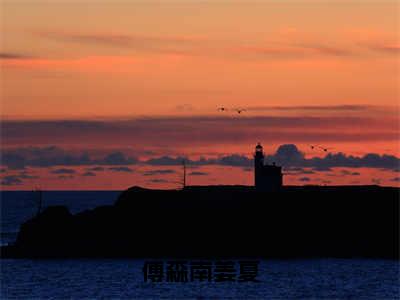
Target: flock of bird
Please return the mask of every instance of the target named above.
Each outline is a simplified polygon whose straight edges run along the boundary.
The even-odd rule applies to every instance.
[[[237,108],[235,109],[231,109],[234,111],[238,113],[238,114],[242,114],[241,113],[246,111],[245,109]],[[232,110],[225,107],[219,107],[217,110],[221,112],[227,112],[225,111]]]
[[[330,150],[335,149],[331,147],[330,148],[324,147],[317,145],[310,145],[310,147],[312,150],[316,149],[320,149],[324,151],[324,152],[328,152]]]
[[[239,108],[229,109],[226,107],[218,107],[218,109],[217,109],[219,112],[234,111],[239,114],[246,111],[246,109]],[[328,152],[330,150],[335,149],[331,147],[326,147],[318,145],[310,145],[310,148],[313,150],[319,149],[325,152]]]

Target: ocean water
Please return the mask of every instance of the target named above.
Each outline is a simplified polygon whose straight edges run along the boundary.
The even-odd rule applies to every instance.
[[[203,282],[177,283],[150,283],[144,282],[142,269],[144,261],[140,260],[7,260],[1,260],[2,275],[1,294],[1,299],[52,298],[56,299],[77,298],[131,298],[140,299],[147,298],[216,299],[320,299],[399,299],[399,267],[397,262],[380,260],[345,260],[339,259],[271,261],[267,260],[260,261],[258,282],[235,283]]]
[[[273,260],[261,260],[258,273],[259,282],[233,283],[218,282],[156,283],[144,282],[142,270],[145,260],[106,259],[35,260],[23,259],[19,260],[3,259],[1,263],[1,299],[51,298],[55,299],[100,298],[148,298],[211,299],[360,299],[400,299],[399,262],[390,260],[344,259]],[[33,192],[1,192],[1,239],[2,245],[14,241],[20,224],[34,215],[36,211]],[[69,192],[55,191],[43,193],[44,206],[55,205],[66,205],[73,213],[98,206],[114,203],[120,192],[116,191],[104,192]]]

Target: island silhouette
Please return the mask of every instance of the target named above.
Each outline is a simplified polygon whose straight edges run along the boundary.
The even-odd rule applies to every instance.
[[[128,257],[132,258],[167,257],[208,258],[231,257],[276,258],[335,257],[346,258],[376,258],[399,259],[399,188],[374,186],[283,186],[281,166],[265,165],[262,146],[257,144],[254,158],[254,186],[185,186],[179,190],[161,190],[132,187],[122,192],[113,206],[102,206],[72,215],[66,206],[48,207],[31,219],[22,224],[15,243],[1,247],[1,257],[6,258],[71,258]]]

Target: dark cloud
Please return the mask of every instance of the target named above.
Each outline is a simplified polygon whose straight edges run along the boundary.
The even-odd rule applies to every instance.
[[[0,53],[0,60],[15,60],[26,59],[33,58],[30,56],[17,53],[13,53],[7,52],[9,53],[1,52]]]
[[[39,178],[39,176],[33,175],[31,175],[26,172],[22,172],[17,175],[20,179],[35,179]]]
[[[6,173],[7,171],[7,169],[5,168],[1,168],[0,171],[0,173]]]
[[[128,165],[135,164],[138,160],[135,158],[126,156],[120,152],[114,152],[107,155],[104,158],[98,159],[91,158],[88,153],[74,154],[55,146],[51,146],[47,147],[33,147],[17,148],[10,150],[6,150],[0,153],[0,160],[3,165],[11,169],[23,169],[28,166],[35,167],[67,166],[92,165]]]
[[[311,174],[315,174],[315,172],[311,170],[309,170],[299,167],[285,167],[283,170],[285,175],[300,175]]]
[[[351,172],[347,170],[341,170],[340,173],[342,175],[351,175]]]
[[[152,179],[147,182],[156,183],[169,183],[169,181],[164,179]]]
[[[286,165],[293,166],[304,161],[305,161],[304,154],[298,150],[297,146],[293,144],[284,144],[286,145],[281,145],[276,152],[275,155],[267,157],[267,160],[272,160],[282,165]]]
[[[328,105],[324,106],[318,105],[310,105],[306,106],[260,106],[246,107],[246,111],[271,111],[275,110],[288,111],[365,111],[373,109],[376,106],[366,105]]]
[[[303,170],[299,173],[302,174],[315,174],[315,172],[311,170]]]
[[[1,158],[2,164],[7,166],[12,169],[22,169],[28,166],[39,167],[46,167],[60,165],[79,165],[88,163],[89,159],[87,154],[83,154],[79,156],[75,156],[67,152],[60,148],[54,146],[39,148],[41,147],[34,147],[18,148],[11,150],[7,150],[1,153]]]
[[[153,165],[163,165],[167,166],[168,165],[182,165],[184,161],[188,162],[191,164],[193,164],[195,162],[190,160],[185,157],[175,157],[177,158],[166,156],[161,156],[163,157],[156,158],[152,158],[146,161],[146,164]]]
[[[339,172],[343,175],[359,176],[361,174],[358,172],[354,172],[346,170],[342,170]]]
[[[249,158],[245,156],[241,155],[233,154],[232,155],[224,156],[219,158],[215,160],[215,163],[220,165],[235,166],[249,166]],[[209,161],[212,162],[212,160]]]
[[[128,167],[123,167],[124,166],[120,167],[111,167],[107,169],[113,171],[118,172],[127,172],[132,173],[134,170]]]
[[[89,177],[97,176],[96,175],[96,173],[89,171],[84,173],[83,172],[82,176]]]
[[[390,181],[395,182],[400,182],[400,177],[397,177],[390,179]]]
[[[122,152],[115,152],[106,156],[103,161],[100,161],[99,163],[107,165],[128,165],[137,163],[137,159],[136,158],[126,157],[125,156]]]
[[[142,174],[145,176],[164,175],[162,174],[171,174],[175,173],[175,171],[170,169],[162,169],[160,170],[152,170],[146,171]]]
[[[44,144],[51,140],[54,144],[70,142],[76,144],[79,135],[79,141],[94,144],[106,138],[108,144],[118,147],[125,147],[127,142],[137,145],[143,145],[141,150],[150,144],[154,147],[163,148],[167,146],[172,148],[184,147],[190,143],[193,147],[202,146],[223,145],[229,143],[235,143],[252,144],[259,139],[276,141],[276,143],[290,141],[294,143],[313,143],[317,141],[328,145],[334,142],[347,142],[356,140],[362,142],[397,141],[399,133],[398,126],[399,116],[386,115],[385,119],[368,112],[366,116],[321,116],[317,117],[303,116],[248,116],[244,117],[218,116],[165,117],[139,118],[128,120],[97,120],[85,121],[73,120],[3,121],[1,134],[2,140],[11,145],[26,142],[27,137],[36,144]],[[366,128],[366,130],[347,130],[350,128]],[[80,164],[94,163],[84,161]]]
[[[165,156],[157,157],[142,161],[127,156],[121,152],[114,152],[107,155],[101,159],[93,159],[86,153],[75,155],[56,147],[48,147],[42,148],[30,147],[4,151],[2,154],[2,164],[12,169],[22,169],[28,166],[35,167],[66,166],[91,165],[107,165],[120,166],[125,169],[127,165],[139,163],[155,166],[180,166],[185,160],[187,167],[193,167],[207,165],[213,165],[232,166],[246,168],[251,168],[253,165],[253,159],[247,156],[238,154],[234,154],[222,156],[215,158],[206,158],[202,157],[196,160],[192,160],[182,156],[173,157],[171,156]],[[398,170],[400,167],[400,159],[392,155],[370,153],[360,157],[349,155],[342,153],[329,153],[324,157],[305,158],[305,155],[293,144],[285,144],[278,147],[277,151],[272,155],[266,155],[265,162],[270,164],[275,163],[286,168],[311,168],[315,171],[331,171],[334,167],[355,168],[363,167],[390,170]],[[101,171],[103,167],[98,166],[93,168],[88,168],[87,171]],[[312,174],[311,170],[298,170],[297,173]],[[289,173],[294,171],[289,169]]]
[[[207,159],[203,158],[203,157],[198,160],[191,160],[185,157],[181,156],[176,157],[166,156],[160,156],[162,157],[148,159],[148,160],[143,162],[146,164],[152,165],[167,166],[182,166],[184,161],[188,168],[195,168],[202,165],[222,165],[239,166],[243,165],[247,167],[249,160],[247,157],[239,155],[234,154],[234,155],[223,156],[218,159],[213,158]]]
[[[29,174],[28,172],[24,171],[22,172],[20,172],[17,174],[6,176],[2,178],[1,185],[17,185],[22,184],[24,180],[28,180],[37,179],[40,177],[38,176]]]
[[[290,166],[311,167],[317,171],[330,171],[330,168],[337,167],[346,167],[353,168],[364,167],[373,168],[394,169],[398,169],[400,166],[400,159],[392,155],[387,155],[385,154],[381,155],[374,153],[367,154],[361,157],[349,156],[343,153],[330,153],[323,157],[314,157],[309,159],[305,159],[303,154],[299,151],[295,145],[281,145],[276,154],[267,158],[271,160],[275,159],[280,164],[284,166]],[[278,154],[281,152],[280,149],[284,149],[283,154]]]
[[[90,172],[104,171],[106,169],[103,167],[99,167],[100,166],[96,167],[88,168],[86,170]]]
[[[17,185],[21,185],[23,183],[19,176],[9,175],[11,176],[6,176],[2,178],[1,183],[1,185],[10,186]]]
[[[324,166],[317,166],[312,169],[319,172],[329,172],[333,171],[330,167]]]
[[[312,180],[308,177],[302,177],[297,180],[304,182],[308,182]]]
[[[6,166],[10,169],[24,169],[26,165],[26,160],[24,156],[20,154],[11,152],[4,152],[0,153],[0,160],[2,164]]]
[[[51,173],[56,174],[74,174],[77,172],[73,169],[61,168],[60,169],[56,169],[51,171]]]
[[[343,167],[356,168],[360,167],[377,168],[381,168],[391,170],[400,168],[400,159],[391,155],[381,155],[373,153],[367,154],[361,157],[349,156],[342,153],[328,154],[324,157],[315,157],[308,159],[305,158],[304,153],[298,150],[297,146],[293,144],[286,144],[279,147],[275,154],[266,156],[264,161],[270,164],[274,162],[279,165],[287,167],[313,168],[314,171],[320,171],[329,172],[335,167]],[[251,167],[253,164],[253,159],[243,155],[233,154],[216,158],[193,160],[186,159],[187,165],[224,165],[244,167]],[[150,159],[146,163],[153,165],[177,165],[181,164],[184,158],[180,157],[176,158],[167,156]],[[311,174],[312,171],[301,171]]]
[[[192,171],[194,172],[190,172],[189,175],[192,176],[205,176],[210,174],[206,172],[196,171]]]

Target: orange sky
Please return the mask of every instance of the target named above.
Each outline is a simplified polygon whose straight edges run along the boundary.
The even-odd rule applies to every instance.
[[[399,76],[398,1],[265,1],[250,4],[245,1],[183,4],[171,1],[158,1],[146,4],[141,1],[75,1],[61,3],[49,1],[6,1],[2,0],[2,52],[10,55],[9,59],[2,59],[2,115],[30,117],[58,117],[175,114],[178,106],[189,105],[199,113],[213,112],[218,105],[248,106],[271,105],[299,105],[366,104],[397,105]]]
[[[0,77],[1,116],[4,123],[18,120],[22,124],[6,123],[2,141],[2,148],[57,145],[69,149],[101,149],[112,148],[143,153],[150,150],[158,154],[193,155],[232,153],[250,154],[256,141],[267,143],[271,153],[282,143],[296,143],[305,154],[321,156],[325,154],[310,151],[309,144],[333,145],[335,151],[355,155],[371,152],[399,155],[399,71],[400,65],[399,12],[400,5],[398,1],[239,1],[200,2],[196,1],[97,1],[1,0]],[[40,124],[26,125],[26,120],[74,120],[75,130],[63,131],[64,125],[48,124],[49,130],[43,130]],[[216,109],[222,105],[231,109],[224,117],[232,118],[232,122],[218,120],[212,123],[205,118],[222,116]],[[106,121],[97,132],[75,124],[97,120]],[[153,118],[157,124],[163,124],[162,117],[168,120],[165,126],[142,125],[142,118]],[[137,121],[122,128],[116,122],[128,119]],[[246,108],[244,115],[235,115],[234,108]],[[86,187],[100,186],[101,182],[97,179]],[[275,118],[288,118],[277,124]],[[308,118],[321,118],[318,124]],[[213,132],[216,128],[227,135]],[[234,132],[240,133],[235,140]],[[364,180],[372,181],[371,175]]]

